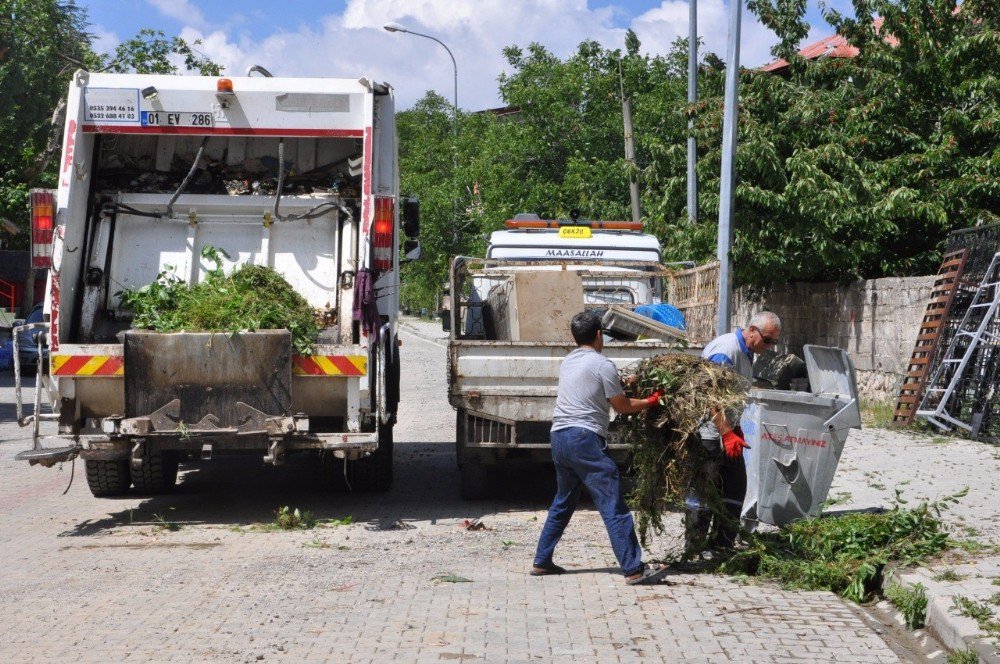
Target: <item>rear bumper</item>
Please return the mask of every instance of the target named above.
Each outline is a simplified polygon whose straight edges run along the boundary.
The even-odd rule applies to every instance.
[[[310,450],[334,452],[336,456],[352,459],[368,455],[378,448],[377,434],[373,432],[355,433],[333,433],[301,434],[278,437],[270,437],[261,435],[219,436],[194,435],[183,438],[177,435],[153,434],[144,436],[66,435],[47,438],[53,444],[76,445],[80,458],[94,460],[108,460],[126,458],[137,443],[145,443],[161,450],[181,451],[201,453],[208,444],[214,454],[268,452],[277,444],[283,452]]]

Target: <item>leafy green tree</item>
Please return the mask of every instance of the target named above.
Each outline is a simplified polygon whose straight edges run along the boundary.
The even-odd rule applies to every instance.
[[[102,69],[109,72],[124,73],[174,74],[178,72],[177,66],[172,63],[171,58],[180,55],[187,71],[196,71],[203,76],[219,76],[224,68],[194,49],[201,43],[198,39],[192,44],[177,36],[168,39],[161,30],[141,29],[135,37],[118,45],[113,53],[103,65]]]
[[[28,191],[35,187],[54,187],[56,182],[55,164],[60,145],[65,99],[69,83],[75,70],[153,73],[176,73],[179,69],[170,60],[178,56],[188,71],[197,71],[204,75],[218,75],[222,69],[180,38],[167,39],[161,31],[142,30],[136,37],[121,44],[111,57],[97,54],[92,49],[86,14],[73,0],[0,0],[0,216],[22,230],[12,236],[0,231],[0,246],[27,250],[30,238],[27,229],[29,224]]]
[[[84,12],[71,1],[47,0],[0,0],[0,216],[22,229],[16,236],[2,235],[2,244],[8,248],[27,249],[29,240],[27,231],[28,211],[27,195],[31,187],[55,185],[55,173],[49,166],[58,147],[59,133],[53,130],[54,118],[66,93],[69,78],[75,69],[95,66],[97,60],[89,47],[89,38]]]
[[[995,4],[967,1],[958,12],[954,0],[855,0],[855,20],[830,13],[829,22],[862,51],[857,59],[808,62],[794,59],[786,77],[751,70],[742,73],[733,261],[737,283],[763,286],[791,281],[843,280],[932,273],[949,230],[998,220],[1000,209],[1000,90],[995,65],[1000,55]],[[699,168],[702,216],[714,219],[717,209],[722,97],[715,95],[696,109],[698,144],[705,148]],[[669,194],[660,213],[667,222],[667,256],[706,259],[714,254],[714,223],[685,229],[681,199]],[[679,195],[685,184],[684,165],[677,151],[668,152],[666,161],[651,171],[646,185]],[[795,25],[788,17],[772,23]],[[876,31],[876,16],[884,21]]]

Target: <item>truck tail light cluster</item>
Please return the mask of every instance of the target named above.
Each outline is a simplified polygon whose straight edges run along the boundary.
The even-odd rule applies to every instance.
[[[55,196],[51,190],[39,189],[34,189],[30,191],[31,221],[31,259],[33,268],[50,268],[52,264],[52,245],[55,215]]]
[[[374,268],[378,271],[383,272],[393,269],[393,255],[395,239],[394,230],[395,225],[394,210],[395,205],[393,197],[375,197],[375,211],[373,231]]]

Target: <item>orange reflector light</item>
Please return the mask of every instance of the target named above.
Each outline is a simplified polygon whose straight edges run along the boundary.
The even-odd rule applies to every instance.
[[[568,226],[584,226],[601,230],[616,230],[639,231],[643,230],[642,222],[606,221],[572,222],[553,220],[506,220],[505,227],[509,229],[556,229]]]
[[[227,78],[220,78],[217,82],[217,92],[233,93],[233,84],[231,80]]]

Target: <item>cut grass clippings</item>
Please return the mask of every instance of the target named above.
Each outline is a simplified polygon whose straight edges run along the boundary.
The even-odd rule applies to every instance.
[[[160,273],[154,283],[135,289],[125,289],[119,292],[123,307],[134,311],[133,327],[164,332],[200,332],[215,331],[232,333],[268,329],[288,329],[291,334],[293,347],[299,354],[308,354],[319,335],[321,323],[328,322],[329,312],[316,311],[277,271],[265,266],[243,264],[227,275],[222,268],[222,257],[227,254],[207,245],[202,252],[202,257],[215,265],[202,282],[190,286],[170,269]]]
[[[904,507],[900,498],[893,509],[878,513],[863,512],[803,519],[776,531],[748,534],[748,547],[738,550],[719,564],[718,570],[725,573],[749,575],[777,582],[788,588],[831,591],[858,603],[869,600],[878,589],[878,581],[887,566],[913,566],[933,558],[950,547],[951,542],[939,514],[966,494],[965,490],[931,503],[924,503],[912,508]]]
[[[761,578],[795,589],[828,590],[859,603],[878,593],[880,579],[887,566],[913,566],[933,558],[953,545],[940,518],[941,512],[966,494],[966,490],[931,503],[909,507],[898,491],[894,508],[883,512],[856,512],[800,520],[780,529],[743,534],[747,544],[722,558],[715,558],[706,568],[724,573]],[[644,397],[657,390],[665,391],[660,405],[623,421],[623,437],[629,443],[636,486],[627,499],[635,513],[641,542],[647,547],[651,536],[664,533],[663,518],[667,510],[680,508],[692,492],[716,519],[730,519],[708,469],[695,432],[711,408],[723,408],[736,420],[747,395],[747,385],[734,371],[679,352],[641,361],[626,391],[630,397]],[[908,604],[908,619],[916,623],[919,618],[919,597],[899,598]]]
[[[627,396],[641,398],[661,389],[665,393],[659,405],[623,420],[622,433],[630,448],[635,486],[628,499],[629,505],[636,514],[639,537],[646,546],[651,536],[663,534],[663,515],[666,510],[682,504],[691,491],[716,514],[729,518],[717,489],[706,471],[705,457],[693,436],[710,409],[721,408],[738,414],[746,399],[748,385],[739,374],[723,366],[687,354],[676,353],[657,356],[640,362],[628,383]]]

